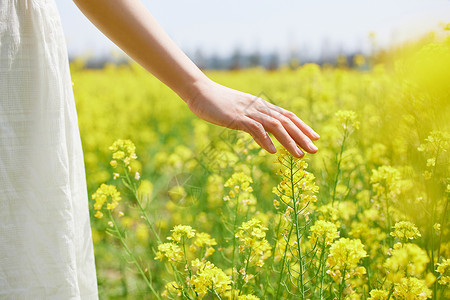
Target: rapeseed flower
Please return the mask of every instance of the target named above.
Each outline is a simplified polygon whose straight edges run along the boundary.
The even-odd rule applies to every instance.
[[[252,295],[240,295],[242,296],[238,296],[238,300],[260,300],[260,298],[256,296]]]
[[[318,239],[322,239],[326,246],[330,245],[335,239],[339,237],[339,232],[337,231],[337,227],[334,223],[325,221],[323,220],[319,220],[310,228],[311,234],[310,238],[313,245]]]
[[[271,256],[271,248],[267,240],[265,239],[266,235],[267,228],[263,226],[261,221],[256,219],[252,219],[249,221],[245,222],[239,227],[238,231],[235,235],[236,238],[238,238],[241,244],[239,248],[239,252],[251,251],[248,255],[249,259],[249,262],[261,267],[264,265],[264,260]]]
[[[315,183],[315,176],[305,170],[308,166],[305,160],[291,156],[286,149],[283,148],[278,151],[278,163],[282,166],[277,170],[277,174],[281,176],[281,181],[278,186],[273,188],[273,193],[280,197],[280,201],[289,207],[297,206],[299,210],[305,207],[310,203],[313,203],[317,201],[317,197],[315,195],[318,191],[318,187]],[[274,203],[278,206],[278,202]]]
[[[432,293],[430,289],[428,289],[424,281],[418,279],[414,277],[410,277],[406,278],[401,278],[400,282],[394,284],[394,290],[393,294],[396,299],[400,299],[423,300],[430,298]]]
[[[410,276],[421,276],[426,269],[427,264],[430,261],[425,250],[414,244],[408,243],[404,244],[399,244],[395,245],[391,256],[386,261],[384,265],[388,273],[388,279],[393,282],[397,282],[407,274]]]
[[[197,259],[191,263],[194,268],[197,268],[196,274],[191,277],[190,283],[193,287],[195,291],[199,296],[201,298],[206,295],[209,291],[213,291],[220,295],[225,293],[231,289],[231,278],[224,273],[223,270],[217,267],[212,263],[208,261],[201,261]]]
[[[163,291],[161,294],[161,296],[167,298],[175,296],[181,296],[181,292],[182,288],[176,281],[172,281],[167,283],[166,283]]]
[[[131,140],[127,140],[117,139],[108,149],[113,152],[112,156],[113,160],[110,163],[113,168],[117,168],[117,161],[121,161],[128,167],[133,160],[137,159],[137,156],[135,152],[136,148],[134,144]]]
[[[438,284],[445,285],[450,286],[450,259],[445,259],[442,261],[443,262],[436,265],[438,266],[436,270],[439,274],[440,272]]]
[[[370,291],[370,298],[369,296],[368,300],[387,300],[389,295],[389,292],[384,290],[374,289]]]
[[[191,226],[185,225],[177,225],[171,230],[172,234],[172,235],[166,239],[171,240],[176,242],[180,242],[184,236],[187,239],[193,238],[195,235],[195,231]]]
[[[158,245],[158,250],[155,257],[156,260],[162,260],[165,258],[167,258],[169,262],[179,262],[183,260],[183,252],[181,248],[176,244],[171,242],[169,243],[165,243]]]
[[[330,249],[330,253],[328,257],[327,263],[331,268],[339,270],[351,270],[356,268],[358,263],[362,258],[367,256],[364,246],[359,239],[352,240],[347,238],[340,238],[331,245]]]
[[[102,218],[103,214],[101,211],[105,203],[108,210],[112,210],[117,207],[118,203],[121,199],[120,193],[114,185],[102,184],[92,196],[91,196],[93,200],[95,200],[94,208],[97,212],[94,216],[98,218]],[[108,202],[108,198],[110,201]]]
[[[341,111],[337,111],[335,115],[336,115],[338,122],[342,124],[343,128],[346,129],[353,127],[355,129],[359,129],[360,123],[357,119],[357,115],[354,111],[346,110],[339,110]]]
[[[415,239],[421,236],[421,235],[417,227],[412,223],[408,221],[399,221],[401,222],[397,222],[394,226],[394,231],[390,233],[391,236],[396,237],[404,241],[409,240]]]

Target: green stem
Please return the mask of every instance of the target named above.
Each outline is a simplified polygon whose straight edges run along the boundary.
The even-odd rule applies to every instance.
[[[146,213],[138,197],[135,185],[132,183],[129,174],[128,170],[124,165],[124,169],[128,183],[128,185],[133,188],[129,188],[129,189],[132,193],[145,220],[148,226],[157,239],[159,243],[162,243],[162,241],[155,229],[153,224],[151,223],[149,218]]]
[[[234,277],[235,279],[235,275],[233,269],[235,265],[235,261],[236,243],[236,238],[235,234],[237,226],[238,217],[239,199],[239,195],[237,195],[236,200],[236,205],[234,217],[233,232],[233,243],[232,262],[232,291],[234,290],[235,282]],[[236,298],[235,297],[234,292],[232,295],[232,299]]]
[[[321,264],[322,272],[321,276],[320,287],[319,296],[321,300],[323,299],[323,283],[325,275],[325,241],[324,242],[322,247]]]
[[[342,154],[343,156],[345,142],[348,136],[348,130],[346,129],[344,129],[343,141],[342,141],[339,154],[338,155],[337,167],[337,171],[333,187],[332,200],[332,204],[334,203],[336,196],[337,182],[338,184],[339,176],[341,171],[340,167],[342,159]]]
[[[275,299],[280,299],[280,295],[281,283],[283,275],[284,268],[286,261],[286,256],[289,245],[290,239],[293,230],[293,226],[292,224],[286,241],[286,245],[281,266],[280,275],[279,277],[277,291]]]
[[[300,270],[300,272],[299,277],[297,281],[297,285],[299,285],[300,283],[301,299],[304,299],[304,295],[303,274],[303,260],[301,246],[301,235],[299,231],[297,202],[295,196],[295,190],[293,174],[293,159],[294,158],[290,157],[290,177],[292,193],[293,206],[294,210],[294,216],[293,221],[294,219],[294,225],[296,229],[297,246],[298,254],[298,259]]]
[[[155,290],[142,269],[133,253],[132,252],[129,248],[124,239],[119,229],[115,220],[112,215],[111,210],[108,210],[108,213],[118,237],[122,245],[130,257],[140,273],[147,285],[150,289],[157,299],[161,299],[159,295]]]
[[[248,258],[247,256],[246,264],[244,268],[244,273],[247,274],[248,266],[250,261],[252,250],[252,248],[250,248],[249,251]],[[239,294],[240,295],[242,294],[242,290],[241,290],[243,286],[239,284],[239,287],[238,287],[240,291]],[[240,283],[243,280],[239,280]]]
[[[279,224],[278,222],[275,238],[275,244],[273,248],[273,253],[275,253],[278,246],[278,238],[281,226],[282,219],[282,215],[280,213]],[[265,284],[263,300],[264,299],[266,298],[267,290],[269,286],[269,284]],[[272,268],[275,260],[275,255],[272,255],[271,258],[271,264]],[[268,279],[267,279],[270,273],[267,270],[266,275],[266,280],[269,281]]]
[[[339,299],[342,299],[342,296],[345,285],[345,277],[346,269],[346,265],[344,265],[344,270],[342,276],[342,280],[339,286]]]

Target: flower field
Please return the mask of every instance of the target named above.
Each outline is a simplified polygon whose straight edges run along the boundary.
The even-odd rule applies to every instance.
[[[450,193],[450,38],[436,32],[416,43],[366,59],[357,56],[356,68],[350,69],[343,63],[337,67],[307,64],[295,69],[287,67],[271,72],[259,68],[236,71],[207,71],[208,76],[219,83],[263,98],[295,113],[320,134],[317,153],[297,160],[279,146],[275,156],[265,152],[247,134],[209,124],[195,116],[178,96],[137,65],[108,66],[101,70],[87,70],[79,60],[70,64],[86,166],[100,299],[436,299],[450,299],[450,263],[449,199]]]

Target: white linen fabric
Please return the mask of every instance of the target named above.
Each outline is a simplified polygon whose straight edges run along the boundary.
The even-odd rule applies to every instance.
[[[67,52],[59,14],[54,0],[0,0],[0,299],[98,299],[96,275],[89,214],[84,162],[70,75]]]

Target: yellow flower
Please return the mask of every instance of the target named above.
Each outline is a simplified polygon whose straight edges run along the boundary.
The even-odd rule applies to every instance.
[[[335,269],[341,270],[346,269],[347,271],[355,268],[361,259],[367,255],[366,251],[364,250],[364,246],[359,239],[352,240],[347,238],[340,238],[331,245],[330,249],[330,253],[327,262],[329,266]]]
[[[441,230],[441,225],[439,223],[435,223],[433,226],[434,230],[438,232]]]
[[[113,168],[116,168],[118,164],[116,160],[112,160],[111,159],[110,164]]]
[[[97,218],[102,218],[103,217],[103,213],[100,211],[96,211],[95,215],[93,216]]]
[[[387,291],[375,289],[374,289],[370,291],[370,298],[367,299],[369,300],[387,300],[388,298],[389,292]]]
[[[208,233],[197,233],[196,236],[196,240],[195,238],[194,244],[198,247],[208,246],[212,246],[217,245],[217,243],[215,239],[211,237]]]
[[[202,297],[206,295],[209,291],[213,291],[220,295],[225,293],[231,289],[231,278],[224,273],[223,270],[217,267],[209,261],[204,262],[197,259],[192,262],[192,266],[198,269],[195,275],[192,276],[190,282],[194,289],[197,294]]]
[[[394,284],[394,290],[393,294],[396,299],[406,299],[417,300],[426,299],[430,297],[432,292],[426,286],[425,282],[416,278],[412,277],[402,278],[399,283]]]
[[[172,281],[165,284],[165,288],[163,292],[162,291],[161,296],[169,298],[167,297],[171,296],[181,296],[181,291],[182,287],[175,281]]]
[[[127,140],[117,139],[109,148],[109,150],[113,152],[112,156],[115,162],[113,166],[113,164],[111,160],[111,164],[113,167],[117,166],[117,160],[124,162],[125,166],[129,166],[132,161],[138,158],[135,152],[136,148],[134,144],[131,140]]]
[[[286,149],[283,148],[278,151],[278,162],[281,166],[276,173],[281,176],[281,181],[278,186],[273,188],[272,192],[280,197],[280,203],[281,202],[289,207],[294,207],[294,203],[298,208],[299,210],[305,207],[310,203],[313,203],[317,201],[317,197],[315,195],[318,191],[318,187],[315,183],[315,177],[313,174],[306,171],[308,165],[305,160],[293,157]],[[293,197],[297,198],[295,204],[293,198]]]
[[[234,173],[225,183],[224,186],[232,189],[230,192],[230,197],[234,198],[237,192],[241,191],[244,192],[251,193],[253,190],[251,186],[249,185],[254,182],[253,181],[251,177],[247,176],[245,173],[241,172],[236,172],[238,173]]]
[[[311,233],[310,239],[311,237],[311,241],[314,245],[316,243],[317,239],[321,238],[324,239],[325,245],[328,245],[332,243],[335,239],[339,237],[339,233],[337,230],[337,226],[333,223],[321,220],[319,220],[310,228],[312,235]]]
[[[235,235],[236,239],[238,237],[241,244],[239,248],[241,253],[246,250],[250,250],[249,258],[250,256],[249,263],[262,267],[264,263],[264,260],[271,256],[271,248],[268,242],[265,238],[267,228],[263,226],[261,221],[256,219],[252,219],[249,221],[245,222],[240,226],[238,231]]]
[[[399,221],[401,222],[397,222],[394,226],[394,231],[390,233],[391,236],[396,237],[402,240],[408,240],[417,238],[421,236],[421,235],[417,227],[412,223],[408,221]]]
[[[436,270],[440,274],[438,283],[442,285],[445,285],[450,286],[450,259],[443,259],[442,263],[436,265],[438,265],[438,266]]]
[[[392,255],[386,261],[384,265],[388,272],[388,279],[393,282],[397,282],[403,277],[407,274],[410,276],[421,276],[423,272],[424,272],[429,261],[426,251],[422,249],[418,246],[414,244],[406,243],[408,244],[400,244],[392,250]]]
[[[385,193],[392,192],[395,194],[399,194],[399,187],[401,178],[400,172],[396,169],[390,166],[382,166],[377,169],[372,171],[372,175],[370,181],[372,184],[373,188],[378,195],[384,195]]]
[[[155,259],[158,260],[162,260],[165,258],[172,262],[177,262],[182,261],[183,257],[183,252],[179,246],[177,244],[173,243],[165,243],[158,245],[158,251],[157,251]]]
[[[260,298],[256,296],[252,295],[240,295],[242,296],[238,296],[238,300],[260,300]]]
[[[117,207],[118,203],[121,199],[120,193],[117,190],[115,186],[111,185],[102,184],[92,196],[92,199],[95,200],[94,209],[98,211],[97,212],[94,216],[98,218],[102,218],[104,214],[100,212],[100,211],[109,198],[111,201],[106,204],[106,208],[109,210],[112,210]]]
[[[418,148],[418,151],[423,152],[434,154],[435,153],[444,152],[448,150],[450,143],[450,134],[446,132],[440,131],[432,131],[429,136],[425,139],[425,143],[421,144]],[[436,161],[433,162],[433,166],[435,162]],[[427,163],[428,165],[428,160]]]
[[[344,129],[346,129],[350,127],[350,126],[356,129],[359,129],[360,122],[358,121],[357,120],[357,116],[355,112],[353,111],[345,110],[341,110],[337,112],[336,111],[336,116],[339,123],[341,123]]]
[[[195,231],[191,226],[185,225],[177,225],[171,230],[172,234],[171,236],[166,239],[171,240],[178,242],[180,242],[183,236],[184,238],[184,236],[188,239],[193,238],[195,235]]]

